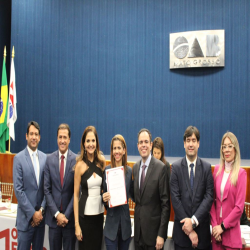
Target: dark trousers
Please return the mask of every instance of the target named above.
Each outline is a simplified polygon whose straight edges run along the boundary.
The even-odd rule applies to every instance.
[[[122,237],[122,232],[120,227],[119,227],[116,239],[113,241],[106,237],[105,238],[106,249],[109,250],[127,250],[129,249],[129,245],[131,240],[131,237],[127,238],[129,239],[123,240]]]
[[[35,227],[29,226],[29,229],[26,231],[22,231],[18,230],[18,241],[17,239],[18,245],[17,250],[29,250],[32,243],[32,248],[35,249],[39,250],[43,250],[44,235],[45,231],[45,226],[41,227]]]
[[[75,233],[75,228],[67,228],[59,227],[59,226],[56,228],[49,228],[49,240],[50,250],[61,250],[63,245],[63,249],[66,250],[70,250],[75,249],[75,244],[76,240]]]
[[[138,243],[137,241],[134,241],[135,246],[135,250],[154,250],[156,249],[155,245],[156,245],[156,241],[154,246],[152,246],[146,245],[146,244],[142,236],[142,234],[140,231],[140,235]]]
[[[79,220],[80,226],[82,231],[82,235],[83,237],[82,241],[78,241],[79,243],[79,250],[101,250],[102,243],[103,237],[103,218],[104,220],[103,213],[102,214],[94,215],[84,215],[83,219],[80,215]]]

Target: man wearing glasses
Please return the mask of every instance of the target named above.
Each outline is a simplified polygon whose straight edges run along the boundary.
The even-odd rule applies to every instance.
[[[138,134],[138,148],[141,158],[133,167],[134,185],[134,195],[136,206],[134,215],[135,223],[134,238],[136,250],[158,250],[163,248],[167,235],[168,225],[170,214],[170,201],[167,174],[167,169],[162,162],[151,156],[152,142],[152,137],[150,131],[146,129],[141,129]]]
[[[213,187],[214,187],[211,169],[211,165],[198,157],[197,155],[200,142],[200,135],[198,129],[193,126],[189,126],[184,133],[184,145],[186,156],[172,164],[172,169],[170,185],[171,189],[171,199],[175,214],[173,233],[173,237],[175,245],[175,250],[190,250],[197,247],[199,249],[210,249],[211,242],[210,225],[210,213],[209,215],[213,200]]]

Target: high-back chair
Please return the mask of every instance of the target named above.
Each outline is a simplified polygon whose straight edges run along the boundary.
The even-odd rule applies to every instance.
[[[246,202],[245,203],[245,210],[247,217],[248,220],[250,220],[250,203]]]
[[[129,205],[130,215],[133,219],[134,215],[134,212],[135,204],[129,197]]]
[[[13,183],[8,183],[0,182],[1,189],[2,195],[2,200],[3,202],[6,201],[9,197],[12,203],[13,193]]]

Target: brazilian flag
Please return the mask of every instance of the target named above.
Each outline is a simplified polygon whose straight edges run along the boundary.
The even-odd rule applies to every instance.
[[[7,76],[6,71],[5,60],[3,60],[2,77],[1,86],[1,90],[0,109],[0,152],[5,153],[6,151],[6,141],[10,140],[9,139],[9,129],[7,125],[8,104],[8,93]]]

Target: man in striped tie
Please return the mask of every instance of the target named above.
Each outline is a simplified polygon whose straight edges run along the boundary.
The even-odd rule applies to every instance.
[[[171,193],[171,199],[175,214],[173,234],[173,237],[175,245],[175,250],[190,250],[194,248],[203,249],[210,249],[211,240],[210,229],[210,213],[209,215],[213,200],[213,179],[211,169],[211,165],[198,157],[198,150],[200,143],[200,134],[197,128],[193,126],[189,126],[184,133],[184,145],[186,156],[172,164],[172,169],[170,185]]]

